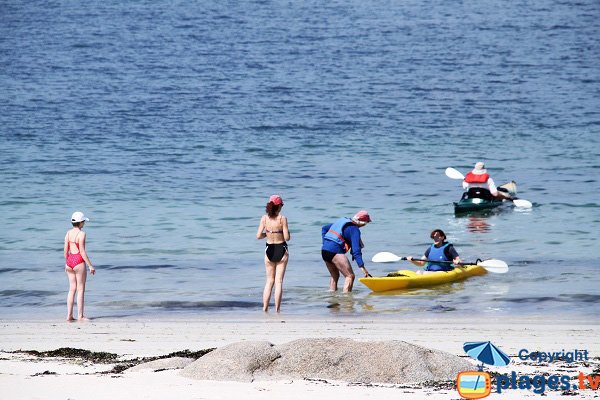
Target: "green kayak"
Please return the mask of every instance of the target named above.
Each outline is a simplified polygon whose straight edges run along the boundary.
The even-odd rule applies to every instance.
[[[490,210],[506,204],[512,204],[512,202],[505,200],[500,200],[493,197],[487,189],[477,188],[472,188],[465,192],[459,202],[455,202],[454,205],[455,214]],[[516,183],[513,181],[500,186],[497,190],[509,194],[512,198],[516,197],[517,188]]]

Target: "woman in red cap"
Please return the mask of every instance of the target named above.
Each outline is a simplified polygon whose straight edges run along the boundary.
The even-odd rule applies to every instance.
[[[343,293],[351,292],[355,276],[350,263],[345,253],[351,250],[353,258],[366,277],[370,275],[363,262],[361,249],[363,245],[359,228],[372,221],[367,211],[361,209],[352,219],[348,218],[341,218],[331,224],[323,225],[322,230],[323,245],[322,248],[322,257],[331,275],[330,286],[330,291],[336,291],[340,272],[345,279]]]
[[[263,310],[267,313],[273,287],[275,285],[275,306],[276,312],[280,312],[282,297],[282,286],[286,268],[288,261],[288,248],[287,243],[290,239],[287,218],[279,213],[284,203],[279,195],[272,195],[269,200],[266,206],[266,213],[261,219],[256,236],[259,240],[266,237],[267,239],[264,262],[266,269],[266,282],[263,294]]]

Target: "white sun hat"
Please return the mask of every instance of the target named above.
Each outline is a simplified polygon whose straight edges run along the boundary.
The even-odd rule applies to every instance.
[[[477,162],[472,172],[473,174],[478,175],[484,174],[488,172],[486,170],[485,168],[485,164],[482,162]]]
[[[89,221],[89,218],[85,217],[84,213],[79,211],[77,211],[72,214],[71,221],[72,223],[76,223],[85,221]]]

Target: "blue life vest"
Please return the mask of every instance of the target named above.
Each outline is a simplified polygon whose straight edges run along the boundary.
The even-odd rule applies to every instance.
[[[342,233],[343,229],[347,224],[352,223],[351,219],[345,217],[337,220],[333,223],[326,234],[325,233],[324,239],[330,240],[340,245],[347,253],[350,249],[350,246],[343,237]]]
[[[440,247],[436,247],[434,242],[431,246],[428,256],[428,261],[425,270],[428,271],[450,271],[454,269],[453,265],[446,263],[437,263],[434,261],[450,261],[445,254],[445,250],[449,243],[447,243]]]

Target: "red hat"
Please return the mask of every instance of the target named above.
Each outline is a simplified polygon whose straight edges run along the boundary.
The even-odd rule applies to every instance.
[[[282,205],[284,204],[281,197],[279,195],[275,195],[275,194],[271,196],[270,195],[269,201],[275,205]]]
[[[366,210],[359,210],[361,211],[357,212],[353,218],[355,220],[365,222],[372,222],[372,221],[369,214]]]

